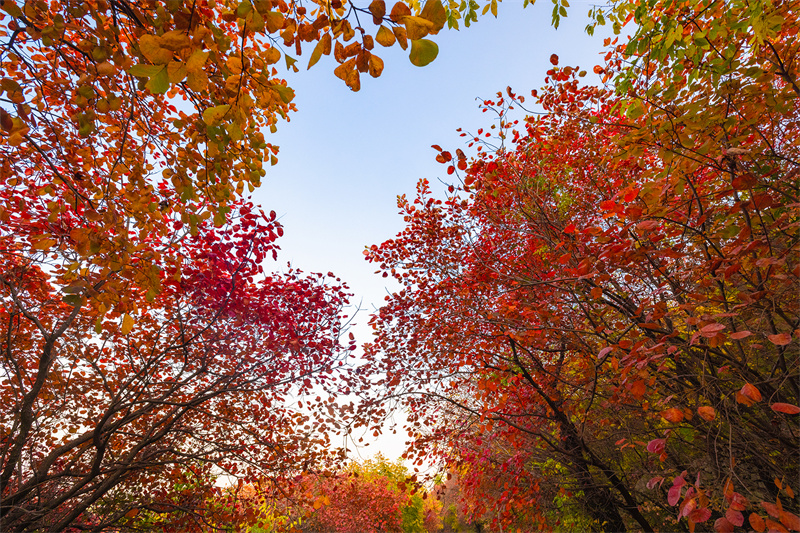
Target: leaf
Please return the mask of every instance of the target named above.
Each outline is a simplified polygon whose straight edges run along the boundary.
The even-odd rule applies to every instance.
[[[630,391],[634,398],[638,400],[642,399],[646,391],[646,386],[644,380],[638,380],[630,385]]]
[[[290,103],[294,99],[295,95],[294,90],[284,85],[280,84],[275,84],[270,87],[277,92],[282,102],[286,104]]]
[[[756,532],[761,533],[765,530],[766,525],[764,519],[758,514],[753,512],[749,516],[748,520],[751,526]]]
[[[287,70],[292,70],[296,72],[298,69],[296,66],[297,59],[296,59],[292,57],[287,54],[284,54],[284,58]]]
[[[687,519],[695,523],[702,523],[706,521],[711,517],[711,513],[710,509],[704,507],[693,510],[687,517]]]
[[[186,66],[187,72],[195,72],[199,71],[203,69],[209,55],[209,52],[198,49],[193,52],[186,62]]]
[[[388,47],[392,46],[396,42],[396,38],[393,32],[386,27],[381,25],[376,34],[375,39],[381,46]]]
[[[406,50],[408,47],[407,36],[405,27],[400,26],[396,26],[392,28],[392,31],[397,40],[398,43],[403,50]]]
[[[406,3],[401,1],[397,1],[393,7],[390,14],[390,18],[393,22],[397,23],[401,23],[404,18],[411,15],[410,9]]]
[[[420,14],[421,17],[429,21],[433,24],[433,28],[430,33],[435,34],[439,32],[444,26],[447,20],[447,13],[441,1],[442,0],[427,0]]]
[[[769,531],[772,532],[774,531],[780,533],[788,533],[788,530],[781,524],[770,519],[766,519],[765,524]]]
[[[32,248],[35,250],[48,250],[55,245],[57,241],[55,239],[45,238],[37,241],[33,243]]]
[[[158,65],[165,65],[171,61],[173,57],[173,52],[162,47],[162,39],[155,35],[149,34],[145,34],[138,41],[140,51],[145,58],[152,63]]]
[[[680,409],[674,408],[669,408],[661,413],[662,418],[670,422],[674,423],[678,423],[682,421],[684,417],[683,413]]]
[[[371,54],[369,58],[369,66],[368,70],[370,75],[375,78],[379,77],[383,71],[384,65],[383,60],[377,56]]]
[[[169,50],[177,52],[189,47],[191,45],[191,41],[187,34],[182,30],[172,30],[162,35],[160,45],[161,46]]]
[[[800,413],[800,407],[795,405],[786,403],[776,402],[770,406],[773,411],[792,415]]]
[[[767,337],[772,343],[776,345],[783,346],[790,344],[792,342],[791,335],[787,333],[783,333],[779,334],[769,335]]]
[[[751,336],[752,334],[749,330],[744,330],[742,331],[735,332],[730,334],[730,338],[734,340],[739,340]]]
[[[203,113],[203,120],[207,125],[212,126],[217,125],[222,119],[230,110],[230,104],[225,104],[206,109]]]
[[[668,491],[668,496],[667,501],[670,506],[675,506],[680,499],[681,495],[681,486],[673,485]]]
[[[702,406],[698,408],[698,414],[702,419],[710,422],[715,419],[716,413],[713,407],[709,406]]]
[[[410,59],[412,64],[418,67],[423,67],[434,61],[438,54],[438,46],[435,42],[425,39],[420,39],[418,40],[412,40],[411,43]]]
[[[148,81],[145,88],[149,89],[153,94],[161,94],[169,90],[170,84],[167,66],[162,66],[159,72]]]
[[[406,30],[407,38],[412,41],[412,54],[413,52],[413,41],[421,39],[430,33],[434,30],[434,24],[431,22],[423,18],[414,16],[406,16],[403,20]]]
[[[328,46],[330,46],[331,40],[330,34],[326,33],[323,37],[317,44],[312,52],[307,68],[307,70],[317,63],[322,56],[325,48],[325,38],[327,37]]]
[[[735,526],[725,517],[721,517],[716,520],[714,526],[714,531],[718,533],[733,533]]]
[[[708,338],[716,336],[718,333],[726,328],[726,326],[722,324],[717,323],[713,323],[705,326],[698,331],[704,337],[708,337]]]
[[[154,65],[136,64],[127,70],[132,75],[138,77],[147,78],[151,78],[155,76],[165,68],[161,65]]]
[[[736,398],[739,403],[743,403],[749,407],[755,403],[761,401],[762,397],[758,389],[751,384],[750,383],[746,383],[739,392]]]
[[[377,25],[381,24],[383,18],[386,14],[386,5],[384,0],[373,0],[370,4],[368,8],[373,17],[373,22]]]
[[[134,320],[130,315],[126,313],[123,317],[120,330],[123,335],[128,335],[131,331],[134,325]]]
[[[727,519],[732,524],[738,527],[742,526],[744,522],[744,516],[741,511],[730,509],[728,509],[725,515]]]
[[[800,531],[800,517],[790,512],[783,510],[779,510],[779,517],[780,521],[787,529],[795,531]]]
[[[653,439],[647,444],[647,448],[648,452],[655,454],[661,454],[665,449],[665,439]]]

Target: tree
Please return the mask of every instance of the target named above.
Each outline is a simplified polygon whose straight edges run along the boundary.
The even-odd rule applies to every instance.
[[[193,236],[177,222],[175,240],[181,243],[181,263],[142,262],[140,268],[160,283],[159,293],[146,298],[146,288],[132,284],[124,288],[138,305],[128,313],[98,311],[101,303],[87,304],[90,291],[104,289],[78,282],[57,292],[44,268],[56,248],[49,250],[40,267],[8,255],[3,255],[3,334],[4,378],[0,392],[8,409],[3,412],[3,528],[18,530],[62,530],[69,526],[102,528],[144,508],[162,512],[193,505],[172,499],[179,478],[194,470],[209,491],[219,473],[251,477],[267,472],[279,476],[302,464],[324,459],[324,417],[316,416],[322,433],[311,434],[308,413],[293,407],[293,399],[327,383],[334,365],[345,353],[339,345],[340,311],[347,299],[341,287],[319,275],[307,277],[296,271],[263,278],[261,260],[275,248],[277,222],[252,212],[252,205],[241,204],[231,225],[217,229],[201,220]],[[155,250],[172,242],[148,242]],[[26,224],[41,223],[20,213]],[[3,244],[10,249],[15,242],[8,237]]]
[[[513,526],[519,507],[533,509],[524,520],[543,529],[553,527],[554,491],[546,486],[553,467],[564,473],[565,495],[593,529],[612,530],[710,527],[727,532],[748,522],[756,530],[800,530],[792,481],[798,476],[798,359],[797,168],[797,117],[796,12],[788,2],[759,6],[715,3],[643,5],[619,2],[615,13],[638,24],[631,43],[609,43],[608,63],[593,70],[615,86],[584,86],[579,68],[553,66],[546,89],[533,93],[544,114],[528,118],[521,133],[505,111],[525,102],[511,92],[485,104],[499,112],[501,145],[480,152],[474,161],[436,147],[450,174],[465,172],[462,184],[438,201],[424,181],[415,200],[398,201],[408,227],[394,239],[368,249],[366,256],[403,285],[372,320],[376,335],[365,375],[364,395],[372,399],[363,422],[387,409],[381,400],[399,399],[412,411],[410,434],[419,437],[422,424],[433,428],[415,444],[419,453],[434,446],[473,484],[501,477],[507,485],[490,506],[497,520]],[[386,387],[383,399],[374,395],[375,385]]]
[[[292,409],[286,400],[327,380],[342,355],[338,345],[340,310],[347,300],[341,282],[294,272],[266,277],[260,262],[275,254],[282,227],[242,199],[265,177],[264,162],[276,163],[277,150],[264,135],[293,109],[293,91],[277,75],[276,62],[296,70],[296,58],[305,43],[314,44],[309,66],[331,52],[339,65],[334,73],[358,91],[361,72],[378,77],[384,66],[373,45],[410,47],[410,61],[422,66],[435,58],[437,47],[428,37],[461,16],[437,0],[422,5],[398,2],[389,11],[381,0],[362,8],[334,1],[307,8],[297,1],[138,1],[116,0],[17,2],[3,1],[0,16],[0,281],[3,361],[0,393],[5,407],[0,428],[0,527],[22,530],[96,527],[124,523],[139,509],[193,508],[203,497],[180,500],[186,477],[211,491],[214,475],[239,469],[278,473],[314,462],[320,437],[307,437],[308,412]],[[373,22],[374,38],[361,27],[359,16]],[[144,495],[135,485],[146,482],[154,490]],[[315,409],[328,405],[327,399],[314,402]]]

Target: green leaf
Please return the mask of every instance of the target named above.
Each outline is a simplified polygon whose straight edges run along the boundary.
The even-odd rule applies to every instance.
[[[163,65],[146,65],[141,63],[132,66],[128,69],[128,73],[134,76],[144,78],[151,78],[157,75],[164,68]]]
[[[439,49],[436,43],[427,39],[411,40],[411,49],[409,58],[412,64],[419,67],[425,66],[432,62],[437,57]]]
[[[161,70],[154,76],[150,80],[145,86],[154,94],[158,94],[165,93],[170,87],[169,77],[166,66],[161,66]]]

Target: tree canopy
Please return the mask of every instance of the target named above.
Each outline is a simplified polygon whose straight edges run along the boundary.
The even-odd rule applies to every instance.
[[[497,128],[466,136],[479,151],[475,159],[434,146],[449,175],[459,178],[440,199],[423,179],[413,200],[401,196],[398,205],[407,227],[395,238],[366,249],[366,258],[402,285],[373,319],[375,337],[362,387],[367,425],[398,404],[411,411],[412,457],[420,461],[434,449],[459,476],[468,509],[500,526],[527,529],[573,528],[610,531],[712,528],[727,532],[739,527],[776,531],[799,530],[797,497],[800,394],[797,383],[799,335],[797,238],[798,111],[796,6],[791,3],[617,3],[618,13],[638,26],[629,43],[607,40],[606,65],[593,67],[602,84],[585,83],[581,68],[560,65],[554,54],[544,89],[532,92],[536,113],[518,124],[511,109],[531,104],[510,90],[483,104],[498,114]]]

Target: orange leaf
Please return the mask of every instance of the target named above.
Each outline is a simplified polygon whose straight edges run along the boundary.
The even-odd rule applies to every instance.
[[[646,390],[645,382],[642,380],[638,380],[631,385],[630,390],[631,394],[637,399],[641,399],[644,395]]]
[[[789,529],[796,531],[800,531],[800,517],[794,514],[787,511],[780,511],[779,516],[781,523]]]
[[[670,422],[674,423],[678,423],[682,421],[684,417],[683,412],[676,408],[669,408],[661,413],[662,418]]]
[[[710,421],[714,420],[716,414],[714,408],[709,406],[702,406],[698,408],[698,414],[703,420]]]
[[[782,533],[789,533],[787,529],[781,524],[770,519],[765,519],[765,523],[768,528],[770,532],[775,531]]]
[[[751,526],[756,532],[761,533],[765,530],[765,521],[761,516],[756,513],[751,513],[748,520]]]
[[[751,403],[747,404],[749,406],[753,403],[761,401],[762,397],[758,389],[750,383],[746,383],[740,391],[740,394],[747,399],[751,400]],[[739,399],[737,396],[737,402]],[[742,403],[747,403],[745,402],[739,402]]]
[[[771,409],[774,411],[792,415],[800,413],[800,407],[792,404],[778,402],[771,405]]]

